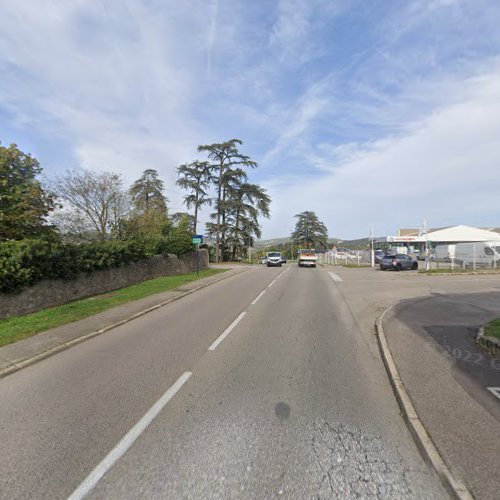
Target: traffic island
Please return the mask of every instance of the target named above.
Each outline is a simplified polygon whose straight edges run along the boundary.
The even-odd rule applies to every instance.
[[[479,328],[478,332],[476,336],[476,343],[488,351],[492,356],[496,357],[500,357],[500,319],[493,320],[483,327]]]

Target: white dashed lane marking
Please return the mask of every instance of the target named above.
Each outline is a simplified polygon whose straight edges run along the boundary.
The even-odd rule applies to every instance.
[[[500,400],[500,387],[487,387],[486,389],[489,391]]]
[[[329,274],[334,281],[338,282],[342,282],[343,280],[342,278],[335,273],[333,272],[329,272]]]
[[[72,494],[68,500],[79,500],[84,498],[95,486],[105,474],[123,455],[133,444],[136,440],[191,376],[192,372],[185,372],[179,378],[130,430],[122,439],[94,469]]]
[[[252,305],[256,304],[259,299],[265,294],[265,290],[261,292],[251,303],[251,305]]]
[[[218,346],[227,336],[237,325],[243,318],[246,314],[246,311],[245,311],[241,313],[240,314],[213,343],[209,348],[209,350],[214,351]]]

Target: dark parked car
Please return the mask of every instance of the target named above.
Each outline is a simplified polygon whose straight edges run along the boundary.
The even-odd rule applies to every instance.
[[[379,264],[382,258],[384,257],[385,253],[383,250],[375,250],[375,263],[378,264]]]
[[[410,269],[414,270],[418,269],[418,264],[417,260],[409,256],[402,254],[398,254],[394,255],[385,255],[380,261],[380,270],[386,270],[390,269],[398,271],[405,269]]]

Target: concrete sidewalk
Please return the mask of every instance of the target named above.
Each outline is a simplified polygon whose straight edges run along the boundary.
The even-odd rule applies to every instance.
[[[500,421],[498,417],[498,403],[481,385],[500,385],[500,371],[491,369],[489,373],[477,364],[478,356],[488,360],[486,351],[477,354],[478,348],[469,339],[469,347],[463,333],[465,329],[473,330],[480,324],[498,315],[498,303],[499,291],[486,293],[441,296],[404,302],[390,310],[384,319],[384,331],[402,381],[413,402],[416,412],[440,453],[455,477],[461,479],[477,498],[496,499],[500,490],[500,478],[498,460],[500,449]],[[455,355],[448,354],[431,335],[430,331],[438,331]],[[476,368],[481,376],[491,375],[497,380],[480,380],[466,374]]]
[[[5,346],[0,348],[0,378],[19,370],[38,361],[109,330],[191,293],[200,289],[251,269],[250,267],[244,267],[212,266],[218,268],[227,269],[224,273],[199,279],[172,290],[156,294],[112,308],[98,314],[39,333],[33,336]]]

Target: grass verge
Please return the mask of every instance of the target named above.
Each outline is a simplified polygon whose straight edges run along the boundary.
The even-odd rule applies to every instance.
[[[37,312],[0,320],[0,346],[10,344],[43,331],[88,317],[125,303],[143,298],[157,293],[172,290],[189,282],[226,271],[222,269],[208,269],[200,272],[198,277],[195,273],[160,277],[127,287],[91,297],[74,301],[66,304],[41,310]]]
[[[348,268],[367,268],[372,267],[368,264],[359,264],[361,265],[355,264],[335,264],[338,266]]]
[[[426,274],[468,274],[472,275],[483,274],[500,274],[500,269],[488,268],[479,268],[475,270],[468,268],[466,269],[458,268],[456,269],[435,269],[427,270],[423,269],[419,270],[419,273]]]
[[[485,326],[484,332],[486,336],[490,336],[495,337],[500,339],[500,319],[496,319],[494,320],[493,320]]]
[[[427,270],[423,269],[418,271],[420,272],[418,273],[427,274],[464,274],[464,271],[461,269],[435,269]]]

